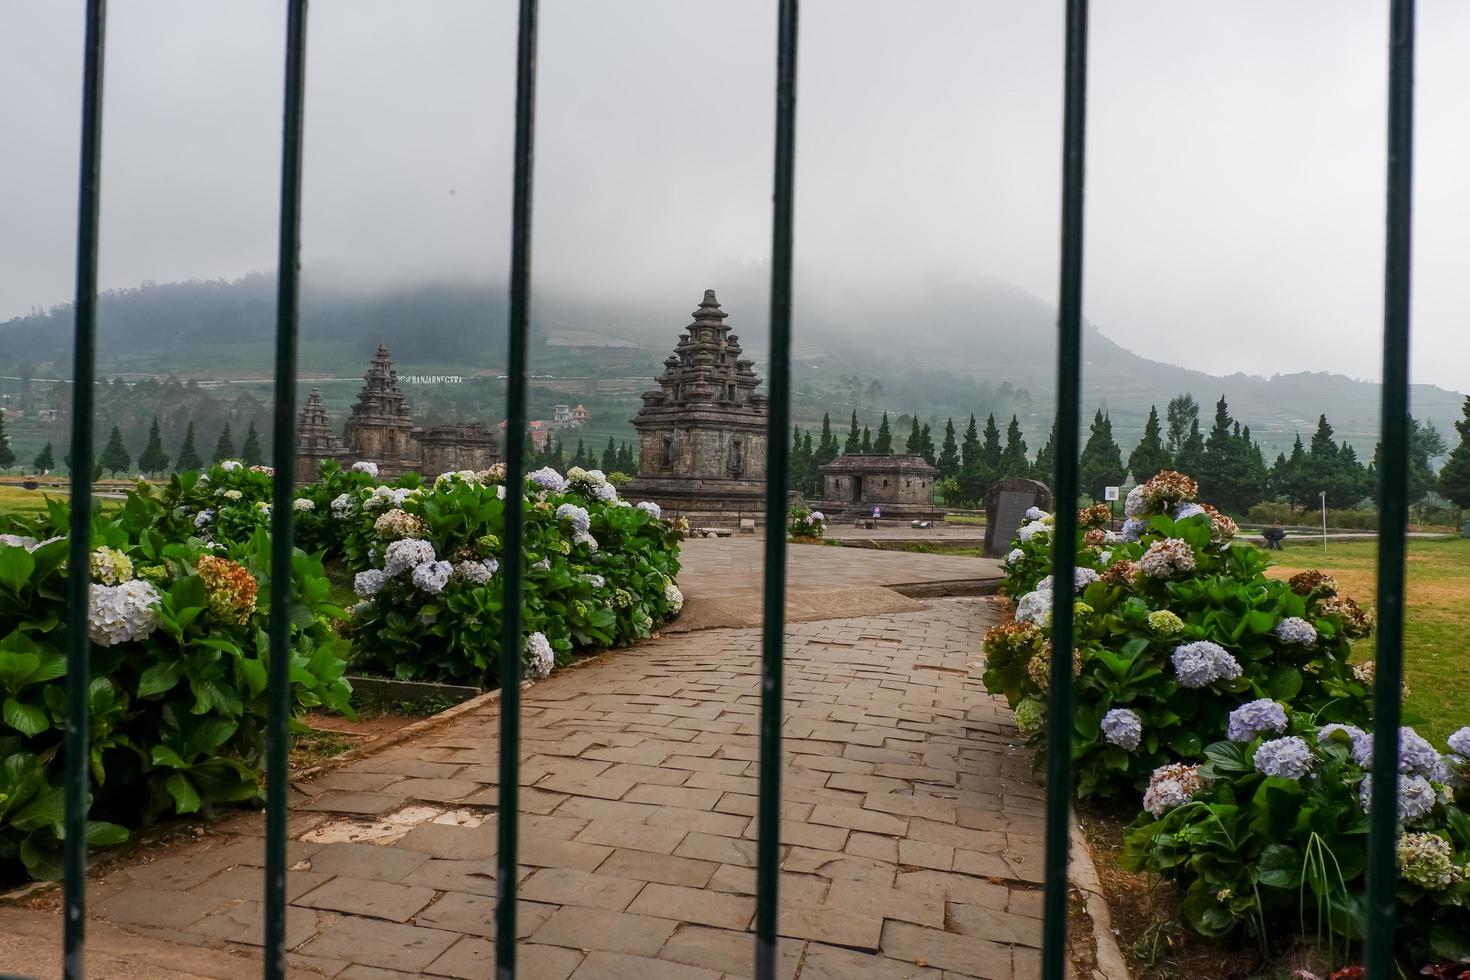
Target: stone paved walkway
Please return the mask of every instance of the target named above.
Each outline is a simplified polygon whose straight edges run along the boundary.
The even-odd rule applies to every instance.
[[[992,599],[932,600],[925,612],[793,624],[788,636],[780,933],[783,976],[811,980],[1011,978],[1038,974],[1042,798],[1003,706],[985,694],[979,680],[980,637],[995,615]],[[703,980],[750,976],[753,940],[759,633],[743,629],[691,633],[617,652],[538,684],[525,693],[519,906],[520,975],[528,980]],[[353,980],[419,976],[481,978],[492,976],[497,714],[493,708],[465,714],[439,730],[301,784],[294,802],[289,937],[295,968]],[[93,888],[94,916],[133,932],[207,945],[259,944],[262,842],[260,816],[248,815],[186,852],[113,873]]]

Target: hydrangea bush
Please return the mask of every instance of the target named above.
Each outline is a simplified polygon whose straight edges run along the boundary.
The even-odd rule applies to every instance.
[[[357,668],[403,678],[489,685],[496,682],[503,597],[505,470],[501,466],[477,473],[466,471],[442,475],[430,485],[414,488],[360,487],[337,511],[361,541],[347,549],[349,564],[358,561],[355,589],[361,601],[351,610],[350,629]],[[573,468],[564,475],[545,467],[526,476],[523,553],[526,569],[523,621],[529,636],[523,646],[523,674],[540,678],[570,659],[574,647],[622,645],[648,636],[683,606],[678,586],[680,526],[662,519],[657,504],[626,502],[600,471]]]
[[[1113,533],[1105,505],[1079,512],[1076,553],[1076,698],[1073,749],[1079,796],[1120,796],[1142,791],[1159,766],[1202,759],[1205,745],[1226,736],[1231,710],[1249,701],[1278,701],[1321,713],[1323,721],[1365,724],[1368,687],[1348,664],[1350,641],[1371,629],[1366,616],[1329,581],[1292,583],[1266,578],[1266,559],[1255,548],[1231,546],[1235,524],[1207,505],[1196,502],[1197,487],[1186,475],[1166,471],[1132,490],[1126,499],[1124,531]],[[1018,725],[1039,746],[1042,739],[1051,650],[1053,516],[1032,509],[1004,563],[1004,592],[1015,600],[1015,619],[987,635],[985,683],[992,693],[1003,693],[1018,712]]]
[[[93,515],[89,619],[92,679],[88,691],[91,732],[91,844],[114,843],[126,837],[126,829],[170,813],[207,811],[220,802],[254,800],[259,796],[266,715],[269,538],[256,526],[230,548],[228,556],[175,512],[176,498],[141,483],[118,510]],[[0,863],[19,862],[32,877],[53,878],[60,874],[67,581],[69,515],[65,503],[52,499],[46,512],[32,519],[6,515],[0,545],[0,760]],[[319,559],[297,552],[291,586],[299,612],[292,625],[291,699],[296,713],[316,706],[349,712],[342,643],[326,624],[344,613],[326,602],[330,587]]]
[[[792,508],[788,525],[788,533],[791,538],[807,541],[819,541],[825,536],[826,528],[826,518],[822,512],[799,506]]]
[[[1233,725],[1233,738],[1208,746],[1202,764],[1164,766],[1154,773],[1144,799],[1145,812],[1126,833],[1123,865],[1134,870],[1148,869],[1178,882],[1184,891],[1183,912],[1194,930],[1216,937],[1242,931],[1264,944],[1284,928],[1330,936],[1340,959],[1362,938],[1372,734],[1358,727],[1339,724],[1319,725],[1311,715],[1244,706],[1236,711],[1254,719]],[[1455,747],[1470,749],[1470,727],[1451,735],[1451,753],[1443,755],[1411,728],[1403,728],[1400,737],[1397,940],[1401,951],[1411,961],[1464,959],[1470,952],[1470,816],[1454,794],[1466,786],[1467,760]]]

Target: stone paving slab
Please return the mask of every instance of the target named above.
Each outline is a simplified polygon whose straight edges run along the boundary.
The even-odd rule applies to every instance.
[[[986,695],[980,681],[982,636],[1000,608],[992,599],[932,599],[925,611],[791,624],[787,630],[780,931],[782,976],[1008,980],[1039,975],[1042,795],[1003,702]],[[665,979],[750,976],[753,950],[760,634],[741,628],[665,637],[537,683],[523,694],[523,792],[535,811],[521,813],[518,931],[525,977]],[[339,977],[491,977],[498,816],[494,812],[499,718],[493,704],[323,777],[331,791],[296,795],[289,937],[299,970]],[[105,926],[248,955],[258,908],[263,821],[250,814],[186,851],[109,874],[92,887],[94,908]],[[465,782],[480,787],[479,803],[426,801],[466,799]]]

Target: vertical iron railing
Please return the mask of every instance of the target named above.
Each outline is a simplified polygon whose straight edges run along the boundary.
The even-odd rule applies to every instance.
[[[273,477],[269,635],[265,867],[264,898],[264,975],[267,980],[284,980],[286,973],[288,772],[291,640],[294,528],[296,371],[299,325],[300,232],[307,0],[287,0],[287,17],[277,280],[276,338],[272,445]]]
[[[516,971],[516,910],[518,835],[522,600],[525,563],[523,552],[524,445],[527,426],[527,337],[529,329],[532,182],[536,65],[537,0],[520,0],[518,19],[509,323],[508,327],[505,530],[501,569],[505,577],[499,682],[501,692],[497,883],[495,911],[496,947],[496,975],[499,980],[512,980]]]
[[[1081,317],[1084,205],[1087,0],[1068,0],[1066,14],[1060,273],[1058,320],[1055,509],[1053,564],[1052,658],[1049,701],[1044,882],[1043,969],[1044,980],[1063,980],[1067,971],[1067,884],[1070,825],[1073,680],[1075,539],[1077,524],[1081,365]]]
[[[798,0],[778,0],[777,76],[770,312],[770,347],[767,446],[766,525],[764,559],[757,865],[757,898],[755,944],[755,973],[757,980],[775,980],[777,959],[783,696],[783,654],[787,491],[789,468],[791,311]]]
[[[1389,980],[1394,976],[1393,949],[1397,865],[1399,733],[1401,716],[1405,573],[1410,428],[1409,373],[1414,40],[1414,0],[1390,0],[1388,147],[1383,346],[1381,406],[1380,526],[1378,564],[1378,617],[1373,712],[1374,727],[1369,848],[1367,868],[1367,938],[1365,963],[1369,980]]]
[[[89,699],[91,642],[88,627],[90,576],[81,571],[89,567],[94,447],[93,426],[101,162],[102,110],[106,7],[105,0],[88,0],[86,14],[79,186],[73,368],[73,391],[70,460],[70,503],[66,707],[64,758],[64,875],[63,974],[66,980],[80,980],[85,974],[87,819],[90,796],[90,746]]]
[[[1386,253],[1384,317],[1377,660],[1371,830],[1369,838],[1366,965],[1369,980],[1392,978],[1398,785],[1397,768],[1402,679],[1409,425],[1410,255],[1413,119],[1414,0],[1391,0]],[[777,82],[770,335],[768,462],[762,644],[755,973],[760,980],[774,980],[777,961],[786,506],[789,458],[792,249],[798,0],[778,0]],[[276,336],[267,750],[264,976],[274,980],[285,976],[287,769],[293,534],[295,383],[299,321],[300,216],[307,0],[288,0]],[[497,980],[515,977],[522,593],[524,580],[522,475],[525,457],[537,0],[519,0],[506,440],[505,597],[499,676],[502,691],[495,960]],[[105,0],[86,0],[73,367],[69,568],[89,566],[94,450],[93,429]],[[1080,414],[1087,0],[1068,0],[1066,11],[1062,217],[1057,370],[1056,541],[1075,541]],[[63,921],[63,977],[80,980],[85,976],[87,817],[89,802],[89,575],[68,577]],[[1046,848],[1042,971],[1046,980],[1062,980],[1066,973],[1072,714],[1073,588],[1053,590],[1053,647],[1048,718]],[[1054,554],[1054,582],[1068,583],[1074,576],[1075,552],[1060,546]]]

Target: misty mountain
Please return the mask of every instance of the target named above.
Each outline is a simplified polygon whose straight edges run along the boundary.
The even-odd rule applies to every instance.
[[[938,282],[906,296],[887,295],[877,283],[820,281],[799,275],[793,313],[796,419],[808,425],[827,410],[837,419],[855,409],[866,423],[883,411],[931,420],[1017,413],[1034,451],[1050,426],[1055,387],[1055,313],[1052,305],[1006,283]],[[1151,404],[1161,407],[1175,393],[1189,391],[1200,401],[1206,427],[1216,399],[1224,395],[1232,411],[1272,453],[1311,431],[1319,414],[1326,413],[1339,435],[1371,456],[1378,426],[1378,384],[1319,372],[1216,376],[1160,362],[1121,347],[1091,324],[1084,339],[1084,414],[1099,406],[1110,413],[1125,449],[1141,430]],[[401,371],[432,370],[492,375],[503,369],[508,301],[504,287],[466,283],[434,283],[373,293],[339,291],[307,282],[302,294],[302,373],[355,376],[380,341],[390,346]],[[208,379],[270,374],[275,308],[273,277],[253,274],[235,282],[183,282],[105,293],[99,303],[99,373]],[[638,378],[652,378],[707,286],[716,288],[733,328],[760,371],[768,343],[766,270],[753,266],[714,282],[691,284],[676,295],[631,299],[584,295],[548,284],[534,296],[532,371],[566,377],[624,379],[628,414],[637,407]],[[65,306],[0,323],[0,369],[69,375],[72,310]],[[1441,388],[1417,384],[1413,390],[1414,413],[1449,432],[1464,396]]]

